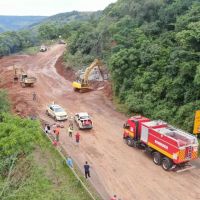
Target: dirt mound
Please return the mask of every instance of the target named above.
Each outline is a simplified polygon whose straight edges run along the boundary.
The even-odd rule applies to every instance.
[[[11,88],[13,85],[13,79],[14,81],[13,77],[13,73],[10,71],[4,71],[2,70],[0,74],[1,74],[0,79],[0,87],[2,88],[6,88],[4,89],[8,88]]]
[[[104,89],[103,90],[104,94],[108,99],[112,100],[113,99],[113,95],[112,86],[110,82],[108,81],[104,81]]]
[[[92,89],[93,88],[94,90],[98,90],[104,87],[104,81],[97,81],[93,80],[89,82],[89,83]]]
[[[25,99],[21,98],[13,97],[14,101],[12,106],[13,108],[13,112],[22,117],[35,116],[37,115],[34,106],[27,102]]]
[[[64,62],[62,55],[57,61],[55,65],[56,69],[58,73],[59,74],[65,78],[65,79],[70,81],[74,81],[76,77],[75,75],[75,71],[71,68],[66,66]]]

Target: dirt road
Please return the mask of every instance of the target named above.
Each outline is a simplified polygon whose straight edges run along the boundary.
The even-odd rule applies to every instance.
[[[61,142],[64,148],[70,153],[81,169],[86,159],[92,167],[91,172],[91,181],[96,189],[102,195],[103,199],[107,199],[114,194],[124,200],[184,200],[200,199],[200,160],[195,161],[196,169],[178,174],[174,172],[166,172],[160,167],[153,164],[152,159],[143,152],[139,150],[130,148],[123,143],[122,136],[122,127],[126,117],[115,110],[112,104],[103,94],[101,90],[88,93],[79,94],[74,92],[71,86],[71,82],[58,74],[54,66],[57,60],[62,54],[65,48],[63,45],[55,45],[48,51],[44,53],[39,53],[34,56],[12,56],[1,59],[0,66],[1,77],[3,77],[0,85],[5,88],[9,88],[9,93],[14,106],[13,111],[21,113],[37,113],[43,120],[54,122],[45,115],[45,108],[47,104],[53,101],[63,106],[69,113],[73,114],[77,112],[84,111],[88,112],[92,117],[94,124],[94,129],[90,131],[81,131],[81,137],[80,146],[75,146],[74,139],[69,139],[66,130],[62,130],[61,137]],[[11,75],[12,75],[11,66],[15,63],[25,68],[28,73],[37,77],[37,82],[34,88],[27,88],[23,89],[18,85],[12,83]],[[32,102],[32,94],[34,90],[37,96],[37,100]]]

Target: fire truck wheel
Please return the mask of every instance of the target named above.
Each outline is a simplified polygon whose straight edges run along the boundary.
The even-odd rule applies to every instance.
[[[153,162],[157,165],[161,165],[162,157],[162,155],[158,152],[154,152],[153,155]]]
[[[162,168],[166,171],[168,171],[173,165],[172,161],[170,160],[172,159],[170,159],[166,157],[165,157],[162,162]]]

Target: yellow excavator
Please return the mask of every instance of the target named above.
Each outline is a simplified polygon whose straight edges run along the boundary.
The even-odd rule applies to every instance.
[[[72,83],[72,85],[75,91],[84,92],[86,92],[92,90],[92,88],[90,87],[88,79],[91,72],[94,67],[98,66],[98,67],[102,66],[102,64],[100,60],[96,59],[91,63],[91,65],[90,66],[86,68],[85,73],[84,71],[83,79],[79,79],[81,78],[79,76],[78,79]]]

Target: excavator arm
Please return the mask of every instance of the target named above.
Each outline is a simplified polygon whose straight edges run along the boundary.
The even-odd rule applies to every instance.
[[[88,68],[87,67],[84,74],[83,83],[83,84],[87,84],[88,83],[88,79],[91,72],[93,68],[97,66],[101,66],[103,64],[97,59],[96,58]]]
[[[100,67],[98,66],[102,66],[102,63],[99,61],[101,60],[95,59],[90,66],[86,68],[83,78],[80,82],[80,80],[76,81],[73,82],[72,85],[75,91],[79,91],[81,92],[85,90],[86,91],[90,90],[91,88],[89,87],[88,80],[90,74],[93,68],[97,66]]]

